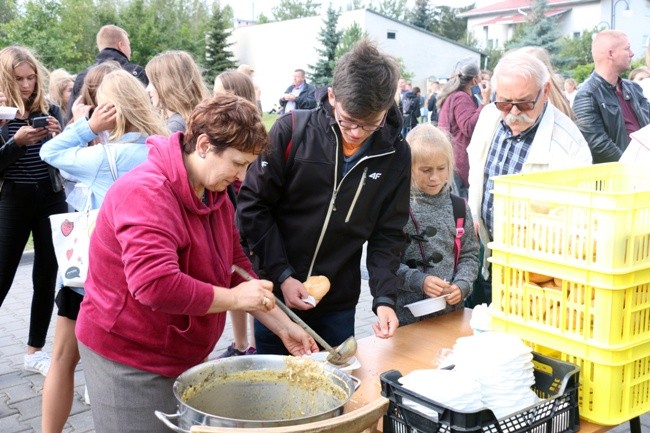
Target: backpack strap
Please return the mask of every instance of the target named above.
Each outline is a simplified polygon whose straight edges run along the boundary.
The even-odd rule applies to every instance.
[[[116,159],[114,151],[113,145],[109,143],[104,143],[102,147],[106,156],[110,171],[114,182],[118,179],[118,172],[116,164]]]
[[[455,272],[459,261],[461,246],[461,239],[465,232],[464,227],[466,212],[466,200],[454,194],[450,194],[452,205],[454,218],[456,222],[456,231],[454,249],[454,259],[455,257],[454,272]]]
[[[302,140],[308,122],[311,116],[311,110],[291,110],[292,124],[292,135],[284,151],[284,155],[285,167],[290,167],[292,164],[295,157],[296,151]]]

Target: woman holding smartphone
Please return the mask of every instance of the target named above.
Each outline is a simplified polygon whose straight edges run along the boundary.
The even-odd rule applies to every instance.
[[[31,233],[34,244],[33,297],[31,306],[30,327],[23,369],[46,375],[49,368],[49,356],[42,351],[53,311],[57,264],[52,243],[49,215],[68,211],[61,180],[58,171],[41,160],[39,153],[42,144],[61,131],[62,118],[58,107],[49,104],[45,97],[45,69],[28,49],[18,46],[9,46],[0,51],[0,90],[6,99],[5,104],[18,108],[16,118],[2,126],[0,145],[0,307],[7,296],[24,250]],[[37,126],[32,125],[35,118],[45,118],[36,121]]]

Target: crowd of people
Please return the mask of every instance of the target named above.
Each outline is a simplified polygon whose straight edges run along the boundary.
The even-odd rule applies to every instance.
[[[195,60],[185,51],[160,52],[143,67],[130,63],[131,50],[127,32],[109,24],[98,31],[96,63],[74,77],[62,69],[49,74],[29,49],[16,45],[0,50],[0,104],[18,108],[15,119],[0,121],[0,306],[9,291],[29,235],[34,241],[33,297],[24,369],[44,374],[42,432],[61,432],[72,407],[75,367],[81,358],[96,432],[102,433],[131,431],[166,432],[167,428],[154,417],[154,410],[174,412],[177,404],[171,388],[177,376],[207,359],[222,334],[229,311],[235,339],[222,357],[258,354],[306,355],[320,349],[312,338],[274,305],[277,296],[333,347],[354,334],[355,310],[361,291],[361,258],[365,247],[377,338],[391,338],[397,327],[430,317],[413,317],[406,304],[444,295],[448,307],[438,314],[491,301],[490,243],[495,229],[492,188],[495,176],[621,160],[633,135],[650,124],[650,104],[644,91],[650,79],[622,79],[634,58],[626,34],[611,29],[597,33],[593,41],[594,73],[579,86],[570,78],[559,83],[547,52],[535,46],[506,52],[491,73],[470,59],[460,60],[445,83],[434,83],[426,97],[399,74],[399,64],[364,38],[337,61],[331,85],[318,89],[306,81],[304,69],[295,69],[292,83],[279,98],[278,109],[283,113],[267,133],[263,123],[259,88],[252,79],[253,68],[246,64],[218,75],[210,92]],[[100,211],[91,239],[88,277],[83,288],[59,286],[49,215],[82,209],[83,202]],[[328,277],[331,290],[316,304],[303,282],[317,275]],[[57,316],[52,359],[43,350],[55,304]],[[235,264],[255,277],[252,281],[232,272]]]

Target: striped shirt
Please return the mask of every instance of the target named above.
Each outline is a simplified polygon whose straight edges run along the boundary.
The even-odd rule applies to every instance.
[[[546,107],[538,117],[536,121],[530,128],[515,136],[512,135],[512,131],[502,119],[500,121],[488,154],[484,170],[484,184],[481,214],[485,226],[488,230],[491,239],[493,239],[493,206],[494,198],[492,192],[494,185],[493,178],[496,176],[520,173],[523,165],[526,159],[537,129]]]
[[[26,153],[17,160],[8,166],[4,174],[4,179],[21,184],[32,184],[49,179],[48,165],[41,159],[39,153],[43,142],[50,138],[48,138],[33,145],[26,146]],[[20,128],[28,124],[27,120],[21,119],[14,119],[8,123],[8,136],[12,138]]]

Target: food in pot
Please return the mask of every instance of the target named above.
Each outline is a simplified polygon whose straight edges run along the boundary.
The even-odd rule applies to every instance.
[[[231,372],[210,374],[197,383],[188,386],[181,392],[181,400],[189,406],[199,411],[225,418],[255,420],[289,420],[319,414],[329,409],[341,406],[349,398],[346,390],[337,384],[336,379],[325,371],[323,364],[310,359],[287,357],[285,369],[254,369]]]

